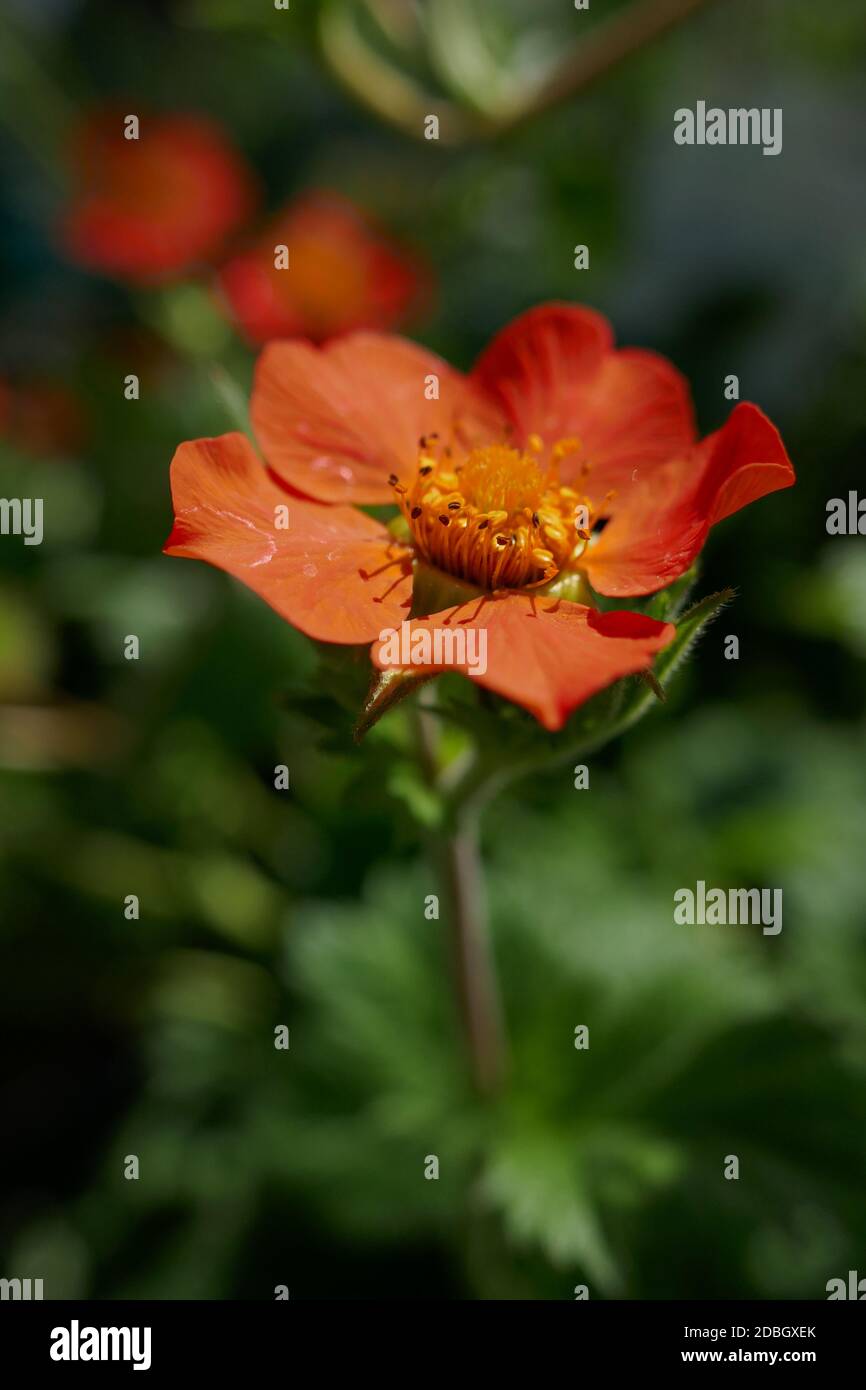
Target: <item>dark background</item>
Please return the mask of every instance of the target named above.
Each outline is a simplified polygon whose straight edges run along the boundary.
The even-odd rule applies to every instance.
[[[1,377],[45,380],[73,397],[79,417],[58,445],[2,444],[0,494],[44,497],[51,525],[40,548],[0,539],[0,870],[2,962],[0,1275],[44,1277],[46,1297],[270,1298],[281,1283],[296,1297],[566,1298],[584,1281],[594,1297],[823,1297],[826,1280],[866,1266],[866,875],[864,871],[866,556],[863,538],[826,535],[826,501],[863,485],[866,343],[864,16],[860,0],[721,0],[540,119],[448,148],[395,129],[343,89],[313,0],[284,15],[238,0],[154,4],[6,3],[0,19]],[[574,791],[570,769],[523,781],[497,801],[484,827],[492,913],[513,1054],[511,1086],[493,1109],[478,1106],[467,1083],[439,928],[422,916],[432,877],[404,804],[415,793],[399,756],[400,714],[388,717],[362,752],[336,738],[324,749],[291,700],[305,690],[313,662],[307,643],[225,575],[159,554],[171,524],[167,466],[179,440],[232,428],[209,371],[218,362],[246,389],[254,359],[198,284],[134,292],[65,263],[52,232],[65,197],[62,132],[71,116],[114,97],[217,117],[257,171],[273,208],[310,186],[340,190],[427,258],[437,287],[416,335],[463,367],[511,315],[547,297],[582,300],[610,315],[620,341],[662,350],[690,377],[704,431],[724,419],[723,378],[730,372],[782,429],[799,484],[729,520],[710,537],[699,591],[735,586],[738,598],[701,642],[663,709],[592,762],[590,793]],[[453,100],[474,100],[460,64],[468,25],[484,23],[502,71],[557,51],[622,6],[437,4],[430,38],[394,61]],[[784,152],[675,147],[673,110],[696,103],[784,108]],[[784,929],[673,926],[672,892],[700,878],[713,885],[783,887]],[[118,383],[131,370],[142,374],[142,401],[124,402]],[[291,796],[273,791],[273,767],[292,767]],[[143,659],[122,659],[125,633],[141,635]],[[574,1026],[591,1024],[590,1053],[573,1051]],[[590,245],[591,269],[574,271],[572,246]],[[291,1026],[290,1051],[273,1050],[275,1024]],[[126,894],[141,895],[141,920],[124,920]],[[126,1154],[140,1156],[140,1181],[123,1180]],[[725,1155],[740,1156],[740,1181],[723,1179]],[[438,1184],[422,1178],[429,1153],[441,1160]],[[739,636],[740,660],[723,659],[726,634]],[[473,93],[489,99],[496,72],[485,73]]]

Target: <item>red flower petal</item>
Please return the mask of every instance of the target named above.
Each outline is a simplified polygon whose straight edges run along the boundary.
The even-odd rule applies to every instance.
[[[486,672],[472,676],[470,659],[427,667],[413,665],[407,670],[459,670],[500,695],[527,708],[550,731],[558,730],[576,707],[620,677],[650,667],[654,654],[668,645],[675,635],[674,626],[625,611],[602,613],[588,607],[562,600],[555,603],[514,591],[506,596],[482,600],[408,623],[409,641],[415,632],[456,634],[459,629],[476,629],[487,633]],[[372,649],[373,662],[381,669],[386,669],[382,639]]]
[[[363,329],[388,329],[399,323],[427,292],[429,275],[413,257],[374,229],[360,209],[336,195],[315,192],[299,199],[274,220],[268,231],[253,247],[229,261],[220,272],[220,285],[236,319],[249,340],[259,344],[276,337],[305,336],[317,342],[342,333]],[[289,253],[289,268],[275,268],[275,246],[285,245]]]
[[[371,642],[384,626],[397,624],[406,616],[412,592],[409,564],[379,523],[350,507],[326,507],[289,495],[268,475],[245,435],[234,433],[211,439],[202,439],[182,444],[173,458],[171,475],[176,522],[165,548],[166,553],[205,560],[242,580],[292,625],[317,640],[349,644]],[[277,529],[275,508],[282,503],[289,507],[289,529]]]
[[[66,212],[61,235],[69,257],[97,271],[138,283],[178,274],[218,251],[231,231],[251,213],[256,199],[251,173],[214,123],[193,116],[142,116],[138,140],[124,139],[124,117],[118,111],[93,115],[75,135],[72,159],[80,187]]]
[[[601,315],[580,306],[556,303],[540,306],[518,317],[495,337],[473,369],[472,378],[506,412],[520,443],[535,432],[548,444],[577,435],[582,448],[562,462],[562,481],[569,484],[586,464],[590,471],[579,486],[599,508],[608,492],[625,484],[634,470],[660,464],[695,441],[695,427],[687,383],[669,362],[650,352],[633,349],[614,351],[611,327]]]
[[[434,354],[400,337],[355,333],[318,349],[303,341],[271,343],[264,348],[257,365],[252,402],[252,417],[256,434],[270,466],[291,485],[323,502],[392,503],[394,495],[387,478],[393,474],[406,479],[415,471],[420,436],[438,431],[445,438],[457,421],[465,432],[477,428],[493,437],[502,437],[502,424],[489,405],[477,399],[463,378]],[[435,386],[439,399],[426,399]]]
[[[778,430],[763,412],[753,403],[743,402],[734,408],[724,426],[702,442],[702,449],[707,460],[698,504],[707,511],[709,525],[714,525],[768,493],[792,486],[796,480],[794,470]]]
[[[796,477],[777,429],[755,405],[743,402],[734,409],[723,427],[690,451],[636,477],[617,497],[613,516],[596,544],[591,545],[581,564],[594,588],[604,595],[625,597],[651,593],[667,586],[687,570],[703,546],[710,527],[763,495],[792,485]]]

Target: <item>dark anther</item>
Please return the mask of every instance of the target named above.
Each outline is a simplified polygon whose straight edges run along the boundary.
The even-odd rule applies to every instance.
[[[422,512],[422,508],[419,506],[417,506],[412,509],[411,514],[411,519],[416,519],[420,516]]]

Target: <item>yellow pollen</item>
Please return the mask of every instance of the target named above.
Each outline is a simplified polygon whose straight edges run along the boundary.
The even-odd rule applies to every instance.
[[[581,447],[581,441],[575,437],[570,437],[557,442],[552,449],[552,459],[557,464],[561,459],[579,451]]]
[[[435,435],[422,438],[414,478],[389,478],[397,503],[408,524],[417,555],[435,567],[486,590],[537,586],[547,582],[578,558],[593,528],[591,507],[573,488],[559,485],[558,463],[581,447],[576,439],[561,440],[546,453],[542,438],[530,434],[525,451],[498,442],[477,448],[460,458],[434,444]]]

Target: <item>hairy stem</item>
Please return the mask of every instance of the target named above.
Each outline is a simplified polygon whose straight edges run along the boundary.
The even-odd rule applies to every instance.
[[[503,1015],[487,914],[482,865],[479,850],[478,822],[476,817],[460,818],[442,837],[441,851],[443,879],[446,889],[454,974],[474,1084],[481,1095],[490,1096],[500,1088],[505,1073],[506,1055]]]
[[[503,1012],[488,920],[484,876],[479,844],[479,813],[452,800],[437,838],[438,866],[443,886],[450,936],[453,974],[473,1083],[480,1095],[487,1097],[496,1093],[505,1077],[506,1055]],[[428,686],[421,691],[412,709],[417,757],[425,780],[432,789],[438,789],[440,781],[438,726],[432,710],[435,703],[435,688]]]

